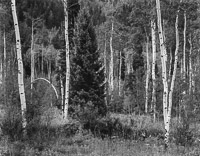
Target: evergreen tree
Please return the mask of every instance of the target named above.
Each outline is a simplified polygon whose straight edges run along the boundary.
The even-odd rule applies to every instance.
[[[104,88],[102,84],[103,84],[104,77],[103,70],[100,70],[101,65],[99,61],[99,57],[100,57],[99,51],[97,51],[98,45],[97,47],[97,43],[95,31],[91,21],[91,17],[89,13],[87,8],[84,8],[80,10],[77,20],[77,26],[75,34],[75,47],[76,47],[74,56],[73,57],[72,73],[71,82],[72,88],[71,99],[71,103],[75,106],[79,106],[82,110],[86,110],[88,106],[92,106],[92,108],[97,109],[100,114],[106,113],[105,109],[104,98]]]

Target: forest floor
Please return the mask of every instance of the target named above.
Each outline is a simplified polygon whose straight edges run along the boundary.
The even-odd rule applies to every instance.
[[[181,156],[200,156],[200,137],[198,137],[198,141],[191,146],[186,147],[182,146],[178,146],[175,144],[170,144],[170,145],[167,151],[164,151],[163,140],[160,140],[156,137],[149,137],[144,140],[146,141],[140,141],[117,138],[107,139],[102,140],[102,139],[95,137],[91,134],[86,134],[82,135],[78,134],[72,137],[68,137],[58,134],[54,135],[57,137],[53,137],[50,133],[48,137],[44,136],[47,133],[41,133],[41,135],[36,135],[32,137],[32,140],[18,141],[9,141],[8,137],[3,135],[0,136],[0,156]],[[190,126],[191,129],[195,129],[196,135],[194,136],[200,136],[200,124],[194,124]],[[62,122],[59,117],[59,120],[54,122],[58,123],[58,121]]]
[[[177,156],[181,155],[192,156],[200,156],[200,145],[196,145],[191,147],[178,146],[171,144],[168,150],[164,152],[162,144],[163,143],[159,144],[156,140],[156,138],[148,138],[144,141],[136,141],[116,139],[104,139],[104,140],[92,137],[88,137],[82,138],[76,136],[72,138],[55,138],[51,140],[47,141],[43,141],[41,145],[40,143],[34,144],[30,144],[30,139],[28,142],[24,141],[25,142],[15,142],[9,143],[6,138],[2,138],[0,142],[0,156]]]

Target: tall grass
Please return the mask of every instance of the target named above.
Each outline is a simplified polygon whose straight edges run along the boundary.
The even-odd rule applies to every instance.
[[[171,145],[167,151],[163,150],[162,146],[156,145],[154,141],[150,140],[144,142],[140,142],[124,140],[113,140],[107,139],[103,140],[91,137],[91,138],[84,140],[80,143],[80,141],[73,141],[72,142],[73,138],[58,138],[50,143],[42,150],[32,147],[28,144],[25,143],[15,142],[11,144],[1,141],[0,148],[0,155],[7,155],[34,156],[38,155],[39,156],[176,156],[183,155],[192,156],[196,156],[200,155],[200,146],[194,146],[189,148],[185,148],[180,146]]]

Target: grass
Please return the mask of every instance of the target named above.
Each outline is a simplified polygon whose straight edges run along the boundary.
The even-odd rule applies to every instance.
[[[146,138],[145,141],[133,140],[127,140],[120,138],[107,139],[101,140],[103,139],[93,137],[93,135],[87,133],[82,135],[78,134],[72,137],[66,136],[66,131],[64,134],[61,130],[57,129],[54,137],[50,132],[46,137],[45,132],[41,130],[40,135],[36,134],[32,136],[32,140],[18,141],[10,141],[5,135],[0,137],[0,156],[181,156],[200,156],[200,143],[197,143],[190,147],[177,146],[171,142],[170,146],[167,151],[164,151],[163,145],[163,141],[158,141],[155,136]],[[119,118],[121,122],[126,125],[130,125],[133,124],[134,128],[137,129],[154,130],[152,131],[158,130],[163,131],[163,122],[159,122],[153,123],[150,117],[146,116],[130,116],[130,117],[114,114],[111,118]],[[55,128],[59,125],[66,125],[60,117],[58,112],[54,110],[50,110],[50,114],[53,114],[53,116],[46,115],[47,117],[42,118],[42,121],[46,121],[45,124],[49,124],[50,126]],[[195,126],[191,125],[191,129],[195,128],[196,136],[200,133],[200,124],[196,124]],[[176,125],[176,119],[173,119],[171,128],[173,132]],[[65,127],[63,130],[69,130],[69,127]],[[46,114],[49,114],[49,110],[48,110]]]
[[[187,148],[171,144],[168,151],[164,151],[162,144],[159,144],[155,138],[149,138],[144,141],[137,141],[117,139],[104,139],[104,140],[92,137],[93,136],[86,137],[80,136],[76,136],[71,138],[65,138],[63,137],[55,138],[47,142],[43,142],[43,145],[34,146],[30,144],[30,141],[19,142],[9,142],[6,138],[2,138],[0,144],[0,155],[5,156],[45,156],[178,156],[182,155],[191,156],[200,156],[200,146],[196,145],[192,147],[187,147]]]

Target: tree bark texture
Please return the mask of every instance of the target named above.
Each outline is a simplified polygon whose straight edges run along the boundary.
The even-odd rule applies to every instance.
[[[64,4],[65,21],[65,42],[66,46],[65,44],[66,48],[66,74],[65,89],[65,97],[64,112],[64,118],[67,119],[68,115],[69,99],[69,88],[70,72],[70,66],[69,51],[69,45],[68,30],[68,3],[67,5],[68,1],[69,0],[63,0]]]
[[[153,82],[152,91],[152,101],[153,111],[154,123],[156,120],[156,78],[155,73],[156,57],[156,31],[155,33],[156,26],[155,21],[151,21],[151,25],[152,41],[152,84]]]
[[[110,90],[110,95],[111,95],[114,89],[114,59],[113,44],[113,33],[114,29],[113,20],[111,24],[111,28],[110,43],[110,67],[109,76],[109,80],[110,86],[109,84]]]
[[[146,64],[147,68],[146,73],[146,84],[145,88],[146,92],[145,103],[145,113],[149,112],[148,111],[148,105],[149,91],[148,93],[149,88],[149,84],[150,70],[149,54],[149,39],[147,35],[146,39],[147,37],[146,46],[146,56],[147,54],[146,59]]]
[[[22,59],[21,48],[21,44],[19,28],[17,15],[16,10],[16,5],[15,0],[11,0],[11,5],[12,13],[14,24],[16,40],[17,59],[18,63],[18,83],[20,98],[21,105],[22,121],[22,127],[24,131],[23,132],[24,136],[26,136],[26,129],[27,123],[25,115],[26,113],[26,102],[24,86],[23,64]]]
[[[170,85],[170,89],[168,92],[168,83],[170,78],[170,76],[168,80],[167,75],[167,56],[165,44],[163,38],[162,26],[161,21],[160,1],[161,0],[156,0],[157,17],[158,23],[158,29],[160,45],[161,54],[162,70],[162,77],[164,90],[163,95],[163,111],[165,130],[166,130],[165,137],[165,147],[168,147],[169,141],[169,134],[170,128],[171,114],[172,104],[173,92],[176,74],[178,58],[179,42],[179,37],[178,24],[178,20],[179,8],[176,15],[175,29],[176,33],[176,46],[174,62],[173,68],[173,72]]]
[[[120,50],[119,54],[120,52],[119,57],[119,73],[118,84],[119,96],[121,96],[121,78],[122,72],[121,74],[122,70],[122,53]]]
[[[6,97],[7,94],[7,90],[6,92],[7,88],[6,90],[7,86],[6,81],[7,83],[6,78],[7,80],[6,76],[7,78],[7,60],[6,45],[6,38],[5,25],[4,26],[4,33],[3,38],[4,42],[3,46],[4,44],[4,53],[3,57],[4,55],[3,68],[3,79],[4,89],[3,87],[4,93],[4,102],[6,106],[7,104],[7,95]]]

